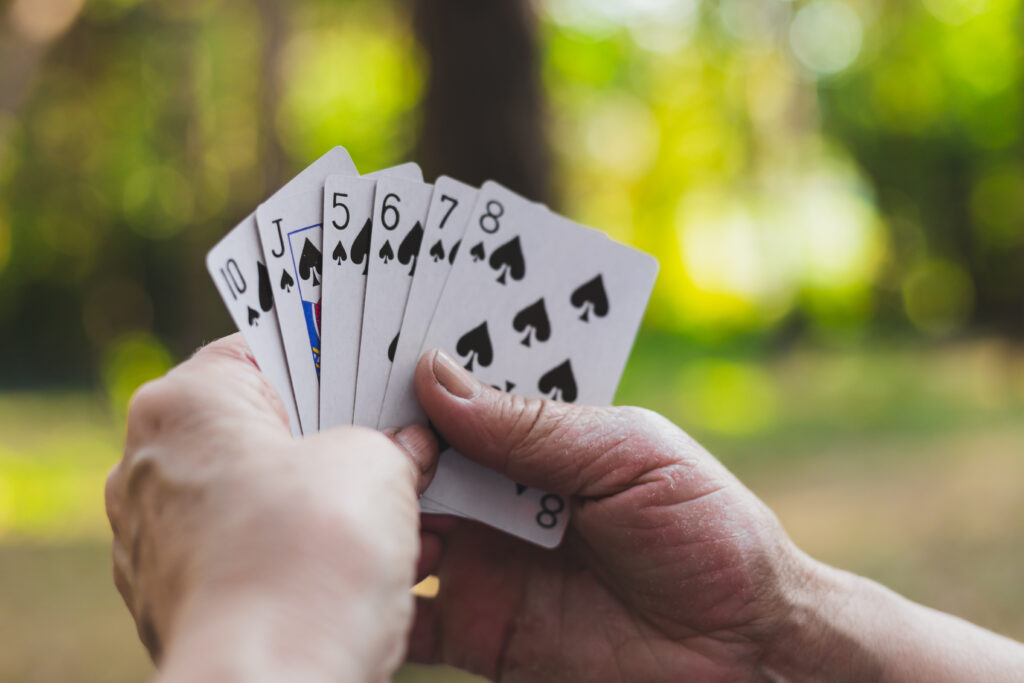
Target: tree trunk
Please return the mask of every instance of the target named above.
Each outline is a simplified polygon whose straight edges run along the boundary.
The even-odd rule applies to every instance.
[[[429,179],[444,173],[476,185],[491,178],[535,201],[550,202],[550,157],[544,125],[544,100],[536,39],[537,21],[530,0],[414,0],[414,21],[416,34],[430,60],[417,157]]]

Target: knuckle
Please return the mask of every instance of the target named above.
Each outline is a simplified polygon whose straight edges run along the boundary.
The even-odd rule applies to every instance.
[[[693,440],[668,419],[656,412],[645,408],[628,406],[612,408],[617,421],[624,425],[625,440],[631,450],[643,455],[643,461],[650,466],[677,463],[687,459],[687,455],[692,449]]]
[[[129,460],[138,446],[155,438],[165,424],[169,413],[181,399],[180,392],[171,387],[172,383],[166,376],[145,383],[136,390],[129,403],[126,424],[126,437],[125,460]]]
[[[241,362],[256,367],[255,360],[240,334],[236,333],[227,337],[218,339],[197,349],[193,355],[194,359],[201,359],[207,356],[222,358],[237,362]]]
[[[668,420],[659,414],[649,409],[635,406],[622,406],[613,409],[625,423],[629,425],[635,431],[647,433],[655,433],[664,430],[667,426],[671,425]]]
[[[105,481],[104,490],[105,507],[114,535],[118,536],[118,524],[122,511],[122,468],[120,463],[114,465],[108,473]]]
[[[149,425],[160,415],[166,404],[167,400],[166,382],[164,377],[144,383],[136,390],[129,401],[128,412],[128,426],[136,426]]]
[[[557,403],[542,399],[529,399],[518,396],[511,396],[506,402],[509,419],[503,423],[512,425],[504,441],[509,444],[509,457],[521,460],[537,457],[541,453],[553,442],[557,440],[561,431],[570,423],[574,407],[568,404]]]
[[[245,396],[256,409],[269,409],[278,416],[283,424],[288,425],[288,416],[283,399],[260,369],[249,349],[238,334],[215,341],[199,349],[187,363],[181,366],[182,374],[196,379],[188,384],[193,388],[203,387],[200,398],[207,396],[211,388],[220,391],[230,391],[233,396]]]

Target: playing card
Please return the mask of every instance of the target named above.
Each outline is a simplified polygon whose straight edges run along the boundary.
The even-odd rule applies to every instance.
[[[397,346],[400,328],[410,285],[418,263],[423,235],[423,226],[433,189],[433,185],[392,177],[379,178],[375,192],[369,258],[357,371],[353,424],[372,427],[377,426],[385,389]]]
[[[462,241],[468,258],[458,258],[451,271],[421,347],[446,349],[481,380],[503,390],[524,395],[592,405],[611,403],[657,275],[657,261],[648,255],[607,239],[604,235],[546,211],[490,181],[482,187]],[[567,503],[560,496],[522,487],[448,449],[444,454],[426,499],[550,548],[560,541],[568,519]]]
[[[378,177],[394,177],[422,180],[422,172],[414,162],[362,176],[329,176],[325,182],[323,201],[323,252],[326,257],[321,282],[321,312],[320,429],[352,423],[366,281],[369,262],[374,192]]]
[[[260,369],[280,395],[286,409],[292,434],[299,435],[301,431],[281,340],[268,273],[260,247],[254,216],[250,215],[235,229],[230,232],[209,251],[206,258],[207,267],[214,282],[237,327],[242,333]]]
[[[305,435],[319,430],[320,299],[320,279],[322,275],[322,183],[320,186],[297,194],[279,195],[261,204],[257,210],[257,221],[266,259],[272,264],[271,273],[281,275],[272,281],[280,328],[302,430]]]
[[[443,175],[437,179],[425,222],[420,258],[413,277],[401,325],[401,331],[386,389],[379,420],[381,427],[400,426],[425,421],[413,387],[414,371],[420,355],[423,341],[449,273],[457,254],[478,193],[476,188]]]
[[[298,435],[301,430],[278,321],[273,309],[275,302],[272,292],[271,276],[265,262],[259,238],[255,211],[244,219],[210,250],[207,256],[207,267],[216,286],[236,325],[243,334],[258,365],[281,396],[289,416],[292,433]],[[356,174],[356,170],[346,150],[341,147],[335,147],[308,166],[272,196],[299,190],[316,183],[330,173]]]

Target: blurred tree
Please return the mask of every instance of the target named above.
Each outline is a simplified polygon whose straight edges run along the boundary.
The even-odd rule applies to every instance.
[[[1020,28],[1024,18],[1024,4],[1018,0],[995,0],[987,3],[933,2],[886,8],[885,26],[876,31],[872,60],[863,60],[842,77],[824,81],[819,85],[825,130],[843,142],[872,180],[880,206],[893,222],[894,259],[889,274],[896,295],[888,310],[906,305],[908,283],[921,282],[920,272],[935,272],[932,263],[948,264],[938,270],[947,276],[927,287],[926,300],[938,317],[956,314],[947,304],[963,297],[967,307],[957,324],[1024,337],[1024,166],[1024,52],[1020,45]],[[916,325],[915,310],[906,310]],[[955,277],[958,268],[966,277]]]
[[[427,177],[447,174],[474,185],[492,178],[536,201],[550,201],[550,158],[544,121],[544,99],[536,40],[537,22],[532,3],[527,0],[414,0],[414,24],[416,34],[428,56],[429,67],[417,153]]]

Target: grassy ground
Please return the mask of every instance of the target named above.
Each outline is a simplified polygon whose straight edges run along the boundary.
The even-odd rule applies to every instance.
[[[794,350],[769,359],[684,357],[669,338],[644,338],[635,354],[618,401],[646,405],[665,413],[706,443],[776,511],[797,543],[817,558],[872,577],[916,600],[959,615],[1024,640],[1024,419],[1024,357],[1009,347],[985,340],[936,349],[894,348],[844,353]],[[110,579],[107,541],[101,501],[103,473],[118,458],[120,426],[110,418],[101,396],[0,396],[0,681],[137,681],[145,678],[150,669]],[[455,680],[447,671],[408,669],[399,674],[399,681]]]

